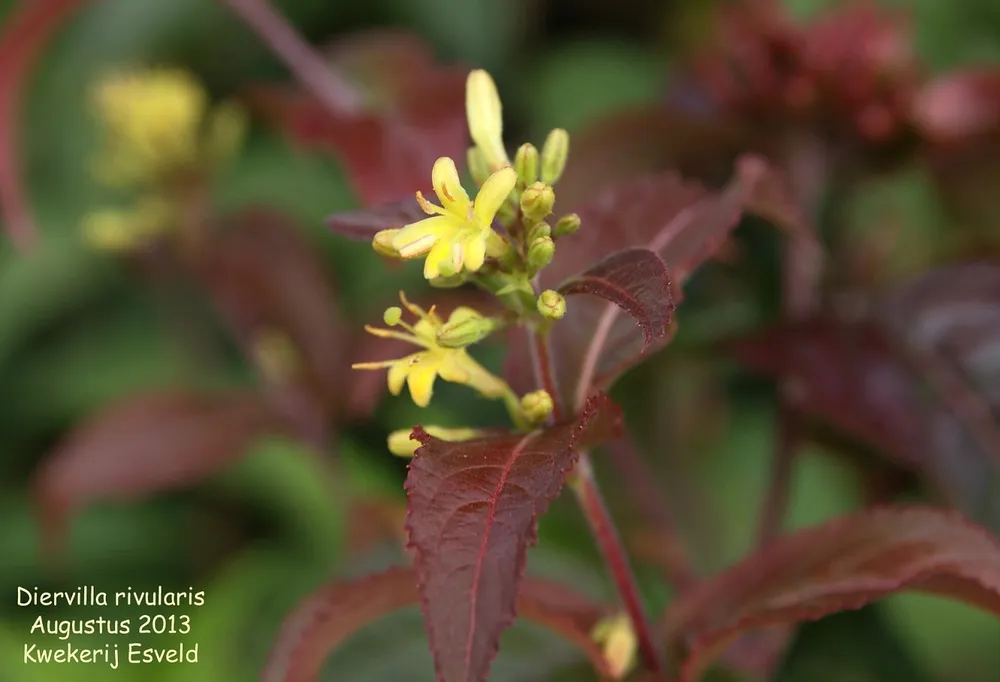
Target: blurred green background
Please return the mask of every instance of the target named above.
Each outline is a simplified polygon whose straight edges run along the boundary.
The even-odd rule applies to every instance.
[[[181,65],[195,73],[215,95],[226,96],[258,81],[279,81],[287,77],[279,63],[225,10],[208,0],[101,0],[86,7],[54,38],[32,77],[21,136],[33,208],[44,233],[44,245],[28,259],[0,246],[0,383],[5,397],[0,414],[0,682],[241,682],[257,678],[282,617],[305,595],[332,577],[356,575],[398,559],[401,551],[389,542],[352,552],[344,487],[401,502],[404,465],[384,451],[385,433],[427,419],[404,398],[385,398],[374,418],[338,434],[334,456],[342,466],[339,486],[326,484],[324,463],[293,442],[274,438],[258,443],[237,464],[207,482],[155,498],[88,507],[72,522],[65,564],[54,567],[43,563],[29,481],[36,467],[72,427],[113,400],[144,388],[198,380],[194,366],[155,312],[155,298],[115,258],[90,252],[79,238],[79,223],[104,197],[87,172],[95,134],[85,103],[88,87],[112,66],[149,63]],[[487,67],[499,83],[512,140],[541,141],[548,128],[561,125],[572,133],[618,107],[662,99],[671,74],[671,39],[704,4],[624,0],[618,3],[557,0],[372,0],[362,3],[321,0],[285,0],[274,3],[317,45],[374,25],[411,28],[431,43],[442,59]],[[750,544],[771,448],[772,396],[765,383],[748,380],[728,364],[698,351],[699,339],[759,322],[775,302],[741,295],[731,307],[701,305],[697,291],[716,282],[709,273],[698,279],[681,315],[679,344],[651,362],[654,371],[627,378],[616,392],[639,434],[662,428],[683,451],[683,463],[663,464],[673,453],[647,452],[657,469],[672,474],[663,484],[705,569],[717,569],[738,558]],[[903,596],[805,628],[781,680],[995,682],[1000,680],[1000,622],[970,608],[926,597]],[[189,611],[193,630],[183,641],[200,643],[201,662],[194,666],[23,666],[22,644],[55,640],[27,634],[38,613],[60,618],[89,617],[82,611],[14,607],[17,585],[53,589],[92,585],[111,591],[127,587],[204,588],[206,605]],[[336,160],[294,149],[274,131],[256,122],[237,161],[214,187],[220,206],[268,203],[294,216],[330,266],[346,308],[356,319],[404,285],[415,291],[420,281],[415,268],[387,271],[369,248],[326,233],[321,218],[358,205]],[[934,70],[983,61],[1000,63],[1000,12],[993,0],[914,1],[919,52]],[[417,610],[411,608],[362,631],[328,661],[323,680],[432,680],[433,673]],[[563,577],[588,594],[613,595],[571,499],[560,499],[542,525],[542,541],[531,555],[531,571]],[[793,525],[809,525],[857,507],[861,497],[851,468],[811,446],[796,472]],[[493,680],[589,679],[570,645],[521,623],[506,635]],[[853,214],[860,226],[889,207],[919,236],[947,228],[917,169],[872,186]],[[481,423],[498,415],[445,385],[430,411],[456,423]],[[659,608],[670,598],[653,569],[639,568],[650,602]],[[628,520],[627,495],[607,476],[616,513]],[[796,15],[805,16],[835,2],[788,0]],[[18,3],[0,0],[0,18]],[[500,350],[487,359],[499,367]]]

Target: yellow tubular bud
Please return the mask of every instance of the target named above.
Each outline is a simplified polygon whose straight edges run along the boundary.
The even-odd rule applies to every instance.
[[[269,380],[275,382],[284,382],[293,378],[298,372],[300,365],[299,351],[287,334],[275,329],[265,329],[254,336],[252,347],[254,360],[261,373]]]
[[[556,320],[560,319],[566,314],[566,302],[564,296],[553,290],[545,290],[539,296],[537,303],[537,308],[540,314],[547,319]]]
[[[479,147],[470,147],[467,151],[467,163],[470,174],[473,180],[477,186],[481,187],[491,175],[489,166],[483,153]]]
[[[549,134],[543,146],[541,157],[541,180],[550,185],[555,184],[561,176],[567,161],[569,149],[569,135],[564,129],[554,129]]]
[[[516,152],[514,162],[514,167],[520,183],[525,186],[531,185],[537,181],[538,177],[539,153],[537,149],[534,145],[528,143],[521,146]]]
[[[471,137],[482,153],[491,171],[495,171],[510,164],[502,139],[502,106],[495,84],[491,76],[484,70],[474,70],[468,76],[466,86],[466,112]]]

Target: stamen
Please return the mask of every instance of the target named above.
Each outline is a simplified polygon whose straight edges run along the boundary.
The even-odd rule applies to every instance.
[[[415,194],[417,202],[422,210],[429,215],[434,215],[436,214],[443,215],[447,214],[447,210],[443,208],[431,203],[424,198],[421,191],[417,191]]]

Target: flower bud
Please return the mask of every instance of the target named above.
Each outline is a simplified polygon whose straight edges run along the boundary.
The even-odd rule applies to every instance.
[[[400,229],[388,229],[377,232],[374,236],[372,242],[372,246],[375,252],[382,256],[390,258],[401,258],[400,254],[393,246],[393,239]]]
[[[412,429],[402,429],[391,432],[387,439],[388,448],[391,453],[400,457],[412,457],[420,446],[418,441],[411,439]],[[453,428],[434,426],[423,426],[424,431],[436,438],[451,442],[460,442],[472,439],[482,435],[482,430],[470,428]]]
[[[470,134],[477,147],[481,150],[490,169],[495,171],[504,166],[510,165],[503,143],[502,134],[502,105],[494,81],[485,70],[474,70],[468,76],[466,86],[466,111]]]
[[[517,173],[519,180],[523,185],[527,186],[537,182],[538,176],[539,154],[537,148],[529,142],[518,148],[515,156],[514,167]]]
[[[520,203],[521,209],[525,217],[530,221],[534,222],[541,221],[551,213],[555,200],[555,195],[552,187],[544,183],[536,182],[526,188],[521,196]]]
[[[495,319],[483,316],[471,308],[459,307],[453,312],[448,321],[437,331],[436,338],[438,345],[447,348],[463,348],[483,340],[499,327],[499,322]]]
[[[553,400],[549,393],[544,390],[539,390],[527,394],[522,397],[520,403],[521,409],[527,419],[533,424],[540,424],[546,420],[552,412],[554,408]]]
[[[478,147],[470,147],[467,151],[467,163],[470,174],[476,185],[481,187],[491,175],[488,164],[482,150]]]
[[[555,184],[561,176],[567,162],[569,147],[569,135],[564,129],[554,129],[549,134],[543,146],[541,157],[541,180],[550,185]]]
[[[577,213],[570,213],[559,218],[554,229],[555,236],[560,237],[575,234],[579,229],[582,221]]]
[[[536,272],[550,264],[554,256],[555,250],[555,245],[553,240],[549,237],[542,236],[535,239],[530,243],[527,254],[527,260],[530,267]]]
[[[540,222],[531,227],[528,233],[528,242],[529,244],[535,240],[542,237],[549,238],[552,234],[551,226],[545,222]]]
[[[600,645],[609,669],[614,679],[618,680],[622,679],[631,671],[635,664],[638,645],[637,639],[629,617],[624,614],[619,614],[600,621],[591,632],[592,639]]]
[[[566,314],[566,302],[564,296],[553,290],[545,290],[539,296],[537,302],[537,308],[540,314],[547,319],[556,320],[560,319]]]

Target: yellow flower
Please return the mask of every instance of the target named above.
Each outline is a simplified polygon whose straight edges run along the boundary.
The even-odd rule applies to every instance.
[[[475,272],[481,268],[487,256],[498,257],[505,253],[508,244],[491,228],[494,217],[512,191],[516,182],[516,173],[511,167],[504,168],[492,174],[482,186],[474,202],[470,200],[460,182],[456,167],[451,158],[442,157],[435,162],[432,172],[433,188],[442,205],[438,206],[427,202],[419,191],[416,196],[421,207],[430,217],[403,227],[391,235],[391,246],[403,259],[411,259],[426,255],[423,275],[428,279],[452,276],[464,270]]]
[[[233,155],[244,134],[246,122],[242,110],[229,103],[210,111],[208,94],[190,74],[177,69],[152,69],[115,74],[99,82],[91,95],[94,112],[104,134],[104,146],[96,164],[101,181],[114,186],[136,186],[153,184],[181,173],[198,170],[200,164],[212,165],[226,160]]]
[[[404,307],[419,319],[413,326],[402,321],[400,308],[389,308],[384,317],[388,325],[402,327],[407,333],[366,326],[366,331],[378,337],[400,339],[424,349],[400,359],[356,364],[352,365],[353,369],[388,369],[387,381],[390,392],[398,396],[406,383],[414,403],[425,408],[430,402],[435,381],[438,376],[447,381],[470,386],[486,397],[495,398],[504,396],[509,390],[505,382],[491,374],[470,356],[464,348],[444,348],[437,343],[437,333],[445,323],[435,312],[433,306],[429,312],[409,302],[401,292],[400,297]],[[456,320],[476,312],[468,308],[460,307],[453,312],[448,321]]]

